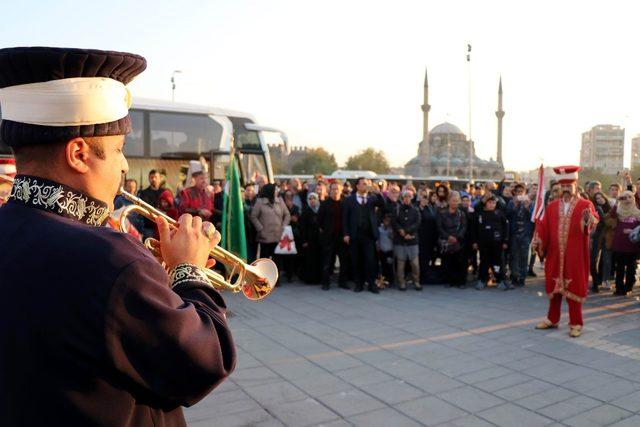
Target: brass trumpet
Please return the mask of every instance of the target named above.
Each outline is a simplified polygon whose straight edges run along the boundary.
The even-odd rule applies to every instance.
[[[227,272],[226,277],[209,269],[205,269],[208,280],[213,287],[219,290],[226,290],[236,293],[241,291],[248,299],[257,301],[266,297],[273,289],[278,278],[278,268],[271,259],[264,258],[256,260],[250,265],[245,263],[242,259],[218,246],[210,252],[210,257],[223,264]],[[172,229],[177,229],[179,225],[177,221],[120,187],[119,194],[133,203],[125,207],[119,217],[119,223],[120,231],[125,231],[127,216],[135,212],[155,222],[158,217],[163,217]],[[158,260],[162,261],[159,241],[149,237],[143,244],[151,251]]]

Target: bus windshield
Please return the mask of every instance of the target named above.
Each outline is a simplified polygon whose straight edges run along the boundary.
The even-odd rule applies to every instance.
[[[214,120],[206,115],[182,114],[159,112],[149,112],[150,142],[150,156],[155,157],[168,158],[187,155],[199,156],[219,149],[222,131],[222,127]]]
[[[249,154],[240,152],[238,154],[242,175],[242,182],[246,183],[254,181],[257,173],[268,178],[270,175],[267,169],[267,163],[263,154]]]

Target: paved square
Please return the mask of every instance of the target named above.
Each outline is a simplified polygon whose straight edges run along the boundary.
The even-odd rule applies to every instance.
[[[229,319],[238,350],[238,368],[225,383],[197,405],[184,411],[190,426],[415,426],[419,425],[466,426],[640,426],[640,297],[614,297],[609,291],[590,297],[584,307],[585,327],[583,336],[575,340],[568,337],[566,306],[559,330],[536,331],[532,328],[546,314],[547,302],[540,279],[522,289],[506,292],[490,289],[481,291],[428,286],[421,292],[386,290],[377,295],[347,291],[334,287],[326,293],[315,286],[285,283],[263,302],[250,302],[237,295],[225,295],[232,314]]]

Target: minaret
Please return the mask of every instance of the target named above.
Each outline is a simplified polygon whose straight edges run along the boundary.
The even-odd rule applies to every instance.
[[[505,114],[503,107],[503,94],[501,77],[500,76],[498,95],[498,109],[495,113],[498,120],[497,125],[497,162],[501,165],[503,164],[502,155],[502,121]]]
[[[424,99],[424,103],[421,108],[423,112],[423,138],[420,146],[418,155],[427,158],[429,157],[429,124],[428,117],[431,106],[429,105],[428,98],[428,81],[427,70],[425,70],[424,90],[423,95]]]

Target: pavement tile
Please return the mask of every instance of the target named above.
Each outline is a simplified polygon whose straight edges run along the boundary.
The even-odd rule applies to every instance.
[[[449,376],[454,377],[465,374],[479,371],[495,367],[497,366],[490,362],[466,355],[468,356],[453,358],[448,360],[444,360],[437,364],[429,364],[429,368],[437,370]]]
[[[532,380],[527,382],[502,389],[494,392],[495,395],[509,401],[512,401],[536,394],[545,390],[552,389],[554,385],[538,380]]]
[[[392,376],[398,378],[403,378],[413,377],[417,375],[426,374],[431,371],[427,368],[414,362],[401,358],[396,358],[396,359],[383,362],[375,365],[378,369]]]
[[[276,382],[281,380],[281,377],[276,373],[265,367],[254,367],[256,368],[251,368],[236,370],[233,374],[233,379],[240,387],[245,388],[268,383]]]
[[[535,410],[566,400],[578,395],[576,392],[557,387],[542,392],[542,393],[535,394],[513,402],[528,409]]]
[[[244,392],[240,390],[222,393],[213,393],[207,396],[186,413],[186,418],[190,421],[197,421],[210,418],[212,416],[220,416],[261,409],[260,405]]]
[[[492,408],[477,414],[480,417],[499,426],[511,427],[515,426],[522,427],[530,427],[545,426],[553,422],[553,420],[518,406],[511,403],[509,403]]]
[[[584,393],[586,395],[600,400],[609,402],[616,399],[632,394],[636,391],[640,390],[640,384],[621,379],[597,387]]]
[[[286,360],[273,363],[267,363],[267,367],[276,372],[280,376],[288,380],[295,380],[297,379],[326,373],[326,370],[316,365],[310,361],[301,359],[299,360]]]
[[[640,391],[636,391],[638,392],[631,393],[612,401],[611,404],[633,412],[640,412]]]
[[[382,408],[386,406],[383,402],[357,389],[353,388],[353,389],[325,395],[318,397],[318,400],[343,417],[348,417],[373,410]]]
[[[360,360],[351,356],[345,354],[343,355],[332,356],[324,357],[310,358],[311,361],[327,370],[332,371],[337,371],[354,367],[363,366],[363,362]]]
[[[570,418],[563,421],[564,424],[577,427],[607,426],[623,420],[632,416],[632,413],[608,404],[605,404]]]
[[[262,408],[252,410],[224,416],[216,415],[215,414],[210,418],[198,421],[188,421],[188,427],[211,427],[214,422],[216,426],[225,427],[244,427],[248,426],[273,427],[277,427],[284,426],[284,424],[275,418]]]
[[[361,352],[350,354],[354,357],[366,363],[376,364],[385,362],[397,359],[397,355],[390,351],[382,349],[370,351]]]
[[[579,395],[574,397],[540,409],[537,412],[557,421],[561,421],[587,411],[596,407],[600,406],[603,402],[581,395]]]
[[[470,373],[468,373],[455,377],[457,381],[458,380],[464,382],[468,384],[474,384],[478,382],[484,381],[500,377],[515,372],[512,370],[504,367],[498,366],[488,368],[484,369]]]
[[[636,415],[629,418],[627,418],[614,424],[611,424],[610,427],[636,427],[640,426],[640,415]]]
[[[526,375],[516,372],[492,379],[479,382],[473,385],[488,392],[493,392],[509,387],[519,384],[525,383],[530,381],[533,379]]]
[[[325,422],[318,424],[318,427],[352,427],[352,424],[344,420],[338,420],[330,422]]]
[[[296,426],[317,425],[321,423],[335,420],[339,418],[338,414],[334,413],[316,400],[311,398],[305,400],[281,404],[274,404],[265,406],[268,412],[272,414],[287,426]]]
[[[318,396],[347,390],[353,387],[350,384],[331,374],[325,373],[326,374],[317,375],[300,379],[295,382],[295,385],[311,396]]]
[[[572,381],[567,382],[561,385],[568,389],[581,393],[596,389],[609,383],[616,381],[620,379],[612,375],[600,372],[594,372],[589,375],[585,375]]]
[[[406,382],[416,387],[429,393],[433,394],[450,390],[464,386],[465,384],[459,381],[453,379],[445,375],[433,371],[428,373],[420,375],[407,379]]]
[[[542,377],[544,380],[552,383],[558,385],[564,385],[576,380],[581,383],[580,379],[587,378],[591,373],[592,375],[592,370],[583,367],[577,366],[573,367],[549,374]]]
[[[473,415],[468,416],[457,419],[438,425],[438,427],[491,427],[495,425]]]
[[[387,427],[391,426],[398,427],[409,427],[420,426],[420,424],[392,408],[386,408],[369,412],[346,419],[355,426],[368,427]]]
[[[357,387],[360,387],[387,381],[392,380],[393,377],[371,366],[364,365],[343,370],[336,372],[336,375],[342,379],[352,384]]]
[[[304,399],[309,397],[308,395],[290,383],[283,380],[282,382],[272,383],[246,388],[245,392],[260,404],[265,405],[280,403],[290,402]]]
[[[414,387],[402,380],[392,380],[373,384],[370,384],[363,388],[367,393],[390,405],[396,404],[405,401],[413,400],[425,395],[425,392],[419,389]]]
[[[417,420],[422,423],[428,425],[434,425],[462,417],[469,414],[462,410],[436,397],[431,396],[422,398],[416,400],[395,405],[396,409],[412,418]]]
[[[505,401],[493,395],[478,389],[471,386],[466,386],[446,392],[438,394],[437,397],[465,410],[466,412],[475,413],[505,403]]]

